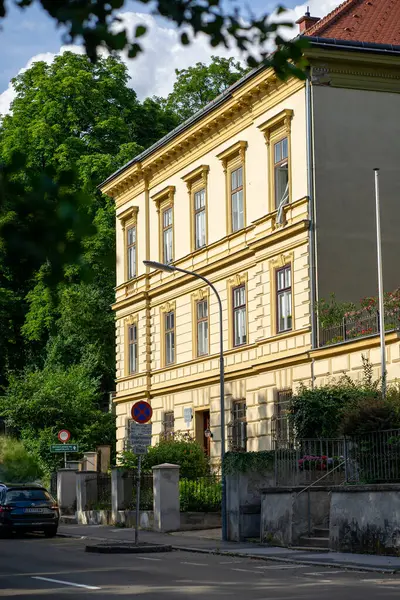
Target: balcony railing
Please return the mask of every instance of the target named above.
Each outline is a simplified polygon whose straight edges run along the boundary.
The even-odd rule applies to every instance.
[[[332,326],[319,328],[319,347],[342,343],[356,339],[379,334],[380,333],[379,322],[379,312],[359,311],[354,315],[343,318],[341,323]],[[385,332],[400,330],[400,309],[392,309],[385,312]]]

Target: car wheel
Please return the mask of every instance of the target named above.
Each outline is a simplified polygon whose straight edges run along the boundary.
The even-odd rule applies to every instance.
[[[49,527],[44,530],[44,534],[46,538],[51,538],[56,536],[57,534],[57,527]]]

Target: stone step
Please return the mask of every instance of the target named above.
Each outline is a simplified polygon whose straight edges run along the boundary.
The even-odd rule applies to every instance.
[[[317,548],[322,548],[329,549],[329,537],[304,537],[306,536],[299,538],[299,545],[304,546],[302,547]]]
[[[315,528],[313,531],[313,536],[319,538],[329,538],[329,528]]]
[[[78,521],[76,515],[61,515],[60,518],[60,523],[72,525],[70,524],[78,524]]]

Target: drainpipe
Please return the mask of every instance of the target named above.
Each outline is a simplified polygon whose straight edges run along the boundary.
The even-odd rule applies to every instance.
[[[314,189],[314,172],[313,149],[312,106],[312,97],[311,74],[310,71],[306,81],[306,141],[307,163],[307,187],[309,223],[309,268],[310,290],[311,333],[312,350],[318,347],[316,307],[316,262],[315,239],[315,212]]]

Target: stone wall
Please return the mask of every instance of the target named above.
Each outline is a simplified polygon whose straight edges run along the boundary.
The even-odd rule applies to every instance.
[[[332,490],[330,516],[330,549],[337,551],[391,555],[400,555],[400,484],[395,484],[352,486]]]
[[[305,493],[303,487],[281,488],[270,488],[262,490],[260,538],[262,543],[281,546],[289,546],[298,544],[300,537],[307,534],[309,526],[311,531],[317,526],[326,526],[329,518],[330,488],[319,486]]]

